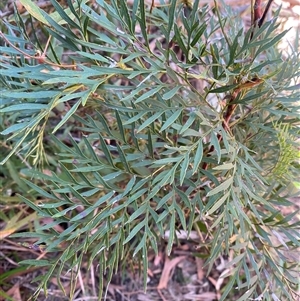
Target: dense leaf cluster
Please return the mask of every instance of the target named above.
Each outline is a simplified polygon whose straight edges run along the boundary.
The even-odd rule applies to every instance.
[[[46,244],[48,252],[57,252],[63,245],[63,251],[53,260],[27,260],[24,264],[48,266],[48,273],[44,275],[37,293],[44,288],[53,273],[59,276],[63,271],[72,270],[74,281],[85,254],[89,254],[89,265],[97,261],[101,273],[108,271],[106,279],[110,279],[127,257],[135,256],[141,265],[146,282],[149,248],[158,251],[158,246],[168,230],[167,253],[171,254],[178,230],[188,233],[194,228],[206,236],[205,247],[199,249],[206,258],[209,271],[220,255],[230,255],[232,259],[227,265],[227,281],[221,300],[236,286],[241,291],[240,300],[254,298],[268,300],[292,299],[297,286],[295,274],[296,262],[287,253],[299,247],[299,223],[293,221],[294,214],[282,216],[279,206],[291,206],[291,191],[285,191],[286,184],[294,181],[297,170],[295,137],[299,134],[299,54],[296,50],[288,57],[276,51],[276,43],[286,34],[276,32],[276,17],[259,27],[243,28],[242,22],[228,7],[224,14],[216,8],[212,11],[206,6],[202,7],[197,0],[190,8],[177,1],[149,9],[142,0],[136,0],[129,6],[125,0],[98,1],[93,5],[88,5],[86,1],[68,2],[68,8],[62,8],[55,0],[51,0],[55,13],[46,13],[28,1],[22,0],[30,15],[38,20],[43,34],[50,38],[46,57],[40,54],[45,51],[43,39],[37,33],[27,34],[23,16],[17,15],[14,23],[5,23],[6,30],[0,50],[1,111],[8,124],[2,132],[11,144],[11,151],[2,163],[17,152],[34,165],[46,160],[57,166],[56,171],[46,174],[38,169],[28,170],[26,184],[39,194],[39,201],[21,196],[22,200],[42,217],[50,217],[54,222],[40,227],[31,236],[37,237],[37,244]],[[67,224],[67,229],[60,233],[53,229],[59,224]],[[54,125],[53,119],[54,114],[60,114],[61,120]],[[58,152],[55,157],[48,152],[49,145]],[[41,180],[46,184],[43,189],[39,184]],[[102,292],[103,278],[98,292]],[[85,116],[80,113],[87,107]]]

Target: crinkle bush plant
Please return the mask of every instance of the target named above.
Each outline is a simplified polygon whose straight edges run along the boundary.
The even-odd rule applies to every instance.
[[[276,46],[286,32],[276,32],[278,11],[271,20],[245,28],[240,18],[228,7],[210,9],[196,0],[189,7],[179,1],[162,2],[158,7],[146,5],[143,0],[134,0],[130,4],[123,0],[97,1],[90,5],[87,1],[67,1],[69,7],[63,8],[56,0],[51,0],[55,12],[47,13],[28,0],[21,0],[28,14],[16,14],[13,22],[2,22],[0,55],[1,103],[0,112],[7,122],[2,134],[11,150],[2,163],[17,153],[36,168],[23,171],[25,183],[40,197],[31,199],[20,195],[21,200],[41,216],[51,218],[52,223],[38,226],[35,233],[16,233],[15,237],[37,237],[36,245],[44,245],[48,254],[56,254],[49,259],[25,260],[23,264],[46,267],[47,273],[38,279],[39,284],[35,297],[48,285],[49,278],[55,274],[61,287],[60,274],[70,271],[74,283],[84,259],[89,265],[97,263],[100,276],[99,299],[102,293],[104,280],[110,281],[113,274],[132,257],[140,264],[146,286],[149,249],[157,252],[162,239],[168,233],[166,250],[170,255],[178,233],[196,230],[206,238],[198,249],[199,255],[205,257],[208,273],[219,256],[230,254],[221,300],[225,300],[231,290],[239,290],[240,300],[293,300],[298,290],[296,250],[299,245],[299,222],[293,219],[297,212],[284,216],[280,208],[292,206],[292,190],[285,187],[294,184],[299,167],[297,141],[299,134],[299,55],[296,45],[291,47],[291,54],[279,53]],[[63,232],[56,232],[55,225],[68,225]],[[28,33],[28,21],[35,25],[35,31]],[[43,172],[48,163],[52,172]]]

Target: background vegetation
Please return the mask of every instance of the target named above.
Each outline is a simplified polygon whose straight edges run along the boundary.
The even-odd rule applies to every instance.
[[[299,169],[299,46],[296,41],[286,52],[279,52],[277,45],[288,31],[278,31],[278,11],[259,27],[256,23],[245,29],[242,19],[229,7],[201,5],[201,1],[161,3],[156,6],[139,1],[70,1],[61,4],[53,0],[47,12],[31,1],[23,0],[15,14],[1,23],[0,65],[1,105],[0,112],[2,168],[2,222],[1,243],[6,246],[0,255],[6,260],[0,280],[3,298],[12,299],[8,293],[14,278],[24,273],[28,275],[23,282],[34,281],[21,289],[21,298],[61,295],[58,290],[72,300],[81,297],[111,298],[108,282],[122,284],[135,270],[144,282],[137,289],[146,288],[151,272],[152,260],[166,254],[165,262],[178,258],[175,250],[182,246],[181,235],[186,236],[187,254],[197,262],[204,260],[204,272],[209,276],[221,265],[212,295],[207,295],[212,289],[199,284],[193,296],[180,296],[181,300],[196,300],[206,295],[206,300],[249,300],[296,300],[299,291],[298,272],[299,223],[296,202],[299,191],[297,176]],[[167,286],[160,281],[156,288],[162,289]],[[31,251],[24,257],[24,247]],[[114,274],[124,277],[117,281]],[[160,292],[162,298],[172,299]]]

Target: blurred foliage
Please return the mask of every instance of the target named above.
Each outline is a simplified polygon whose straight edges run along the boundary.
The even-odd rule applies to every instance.
[[[297,212],[287,215],[282,214],[279,206],[294,206],[290,200],[295,194],[285,186],[296,180],[299,164],[297,139],[299,135],[299,53],[294,49],[290,55],[279,53],[275,47],[286,32],[276,33],[278,14],[260,27],[245,29],[239,17],[227,6],[224,14],[216,7],[212,10],[196,1],[188,7],[178,0],[155,7],[147,7],[143,0],[134,0],[130,6],[125,0],[97,1],[91,5],[84,1],[67,1],[67,8],[52,0],[54,11],[48,14],[29,0],[20,0],[28,12],[26,17],[17,12],[12,22],[2,22],[0,57],[1,109],[1,133],[5,138],[0,147],[6,151],[2,160],[4,176],[13,178],[21,200],[42,218],[50,218],[53,222],[43,225],[35,224],[35,232],[14,233],[14,237],[36,237],[36,243],[55,255],[52,259],[23,260],[23,264],[47,268],[47,273],[35,280],[39,283],[35,297],[43,290],[47,291],[49,278],[54,274],[63,291],[60,275],[69,270],[72,282],[76,282],[80,267],[87,257],[89,266],[96,262],[100,273],[99,299],[103,292],[103,276],[108,281],[126,259],[133,256],[141,266],[146,286],[149,249],[158,252],[158,246],[168,230],[167,253],[171,253],[178,231],[190,232],[194,228],[206,236],[205,247],[199,246],[199,255],[206,258],[209,271],[219,255],[231,255],[223,277],[228,278],[220,299],[224,301],[231,290],[237,287],[241,300],[293,300],[298,289],[297,262],[291,254],[299,247],[299,223],[293,219]],[[16,156],[23,161],[22,182],[14,171]],[[40,25],[29,33],[27,25],[34,20]],[[60,233],[55,226],[68,225]],[[70,293],[71,300],[75,288]]]

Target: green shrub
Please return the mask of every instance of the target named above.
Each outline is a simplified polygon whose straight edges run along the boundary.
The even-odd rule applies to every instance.
[[[114,273],[132,256],[140,263],[146,281],[149,249],[156,251],[168,230],[167,253],[171,254],[179,230],[188,233],[193,229],[203,233],[206,239],[198,254],[206,259],[208,272],[219,256],[231,254],[234,258],[227,264],[226,285],[222,291],[222,301],[235,286],[240,292],[240,300],[291,300],[295,298],[298,284],[296,276],[297,263],[290,255],[299,245],[299,222],[292,220],[297,211],[285,216],[281,212],[282,206],[294,206],[290,199],[294,192],[285,186],[295,183],[299,165],[296,141],[299,134],[299,53],[295,50],[289,55],[278,53],[276,45],[286,32],[277,33],[276,17],[257,28],[244,29],[242,21],[227,6],[224,14],[217,9],[211,10],[197,1],[190,8],[177,1],[149,9],[142,0],[136,0],[129,6],[125,0],[98,1],[92,6],[83,1],[73,2],[69,0],[67,10],[51,0],[56,12],[47,14],[30,2],[22,0],[31,17],[24,23],[24,16],[17,14],[14,22],[3,23],[1,54],[1,112],[7,127],[1,131],[13,148],[1,164],[18,152],[36,169],[23,170],[25,182],[40,198],[19,197],[42,217],[52,218],[53,222],[36,228],[35,233],[16,233],[17,237],[37,237],[36,245],[45,245],[47,252],[56,254],[50,260],[23,260],[23,264],[47,267],[47,274],[39,278],[40,283],[35,296],[43,289],[47,290],[47,283],[52,274],[59,276],[66,271],[71,271],[72,279],[76,280],[82,262],[88,258],[88,265],[97,262],[100,273],[109,281]],[[32,17],[38,20],[35,32],[28,33],[28,22],[33,22]],[[68,224],[67,229],[60,233],[53,228],[59,224]],[[46,166],[53,171],[46,173],[41,170]],[[102,295],[103,277],[98,288]]]

